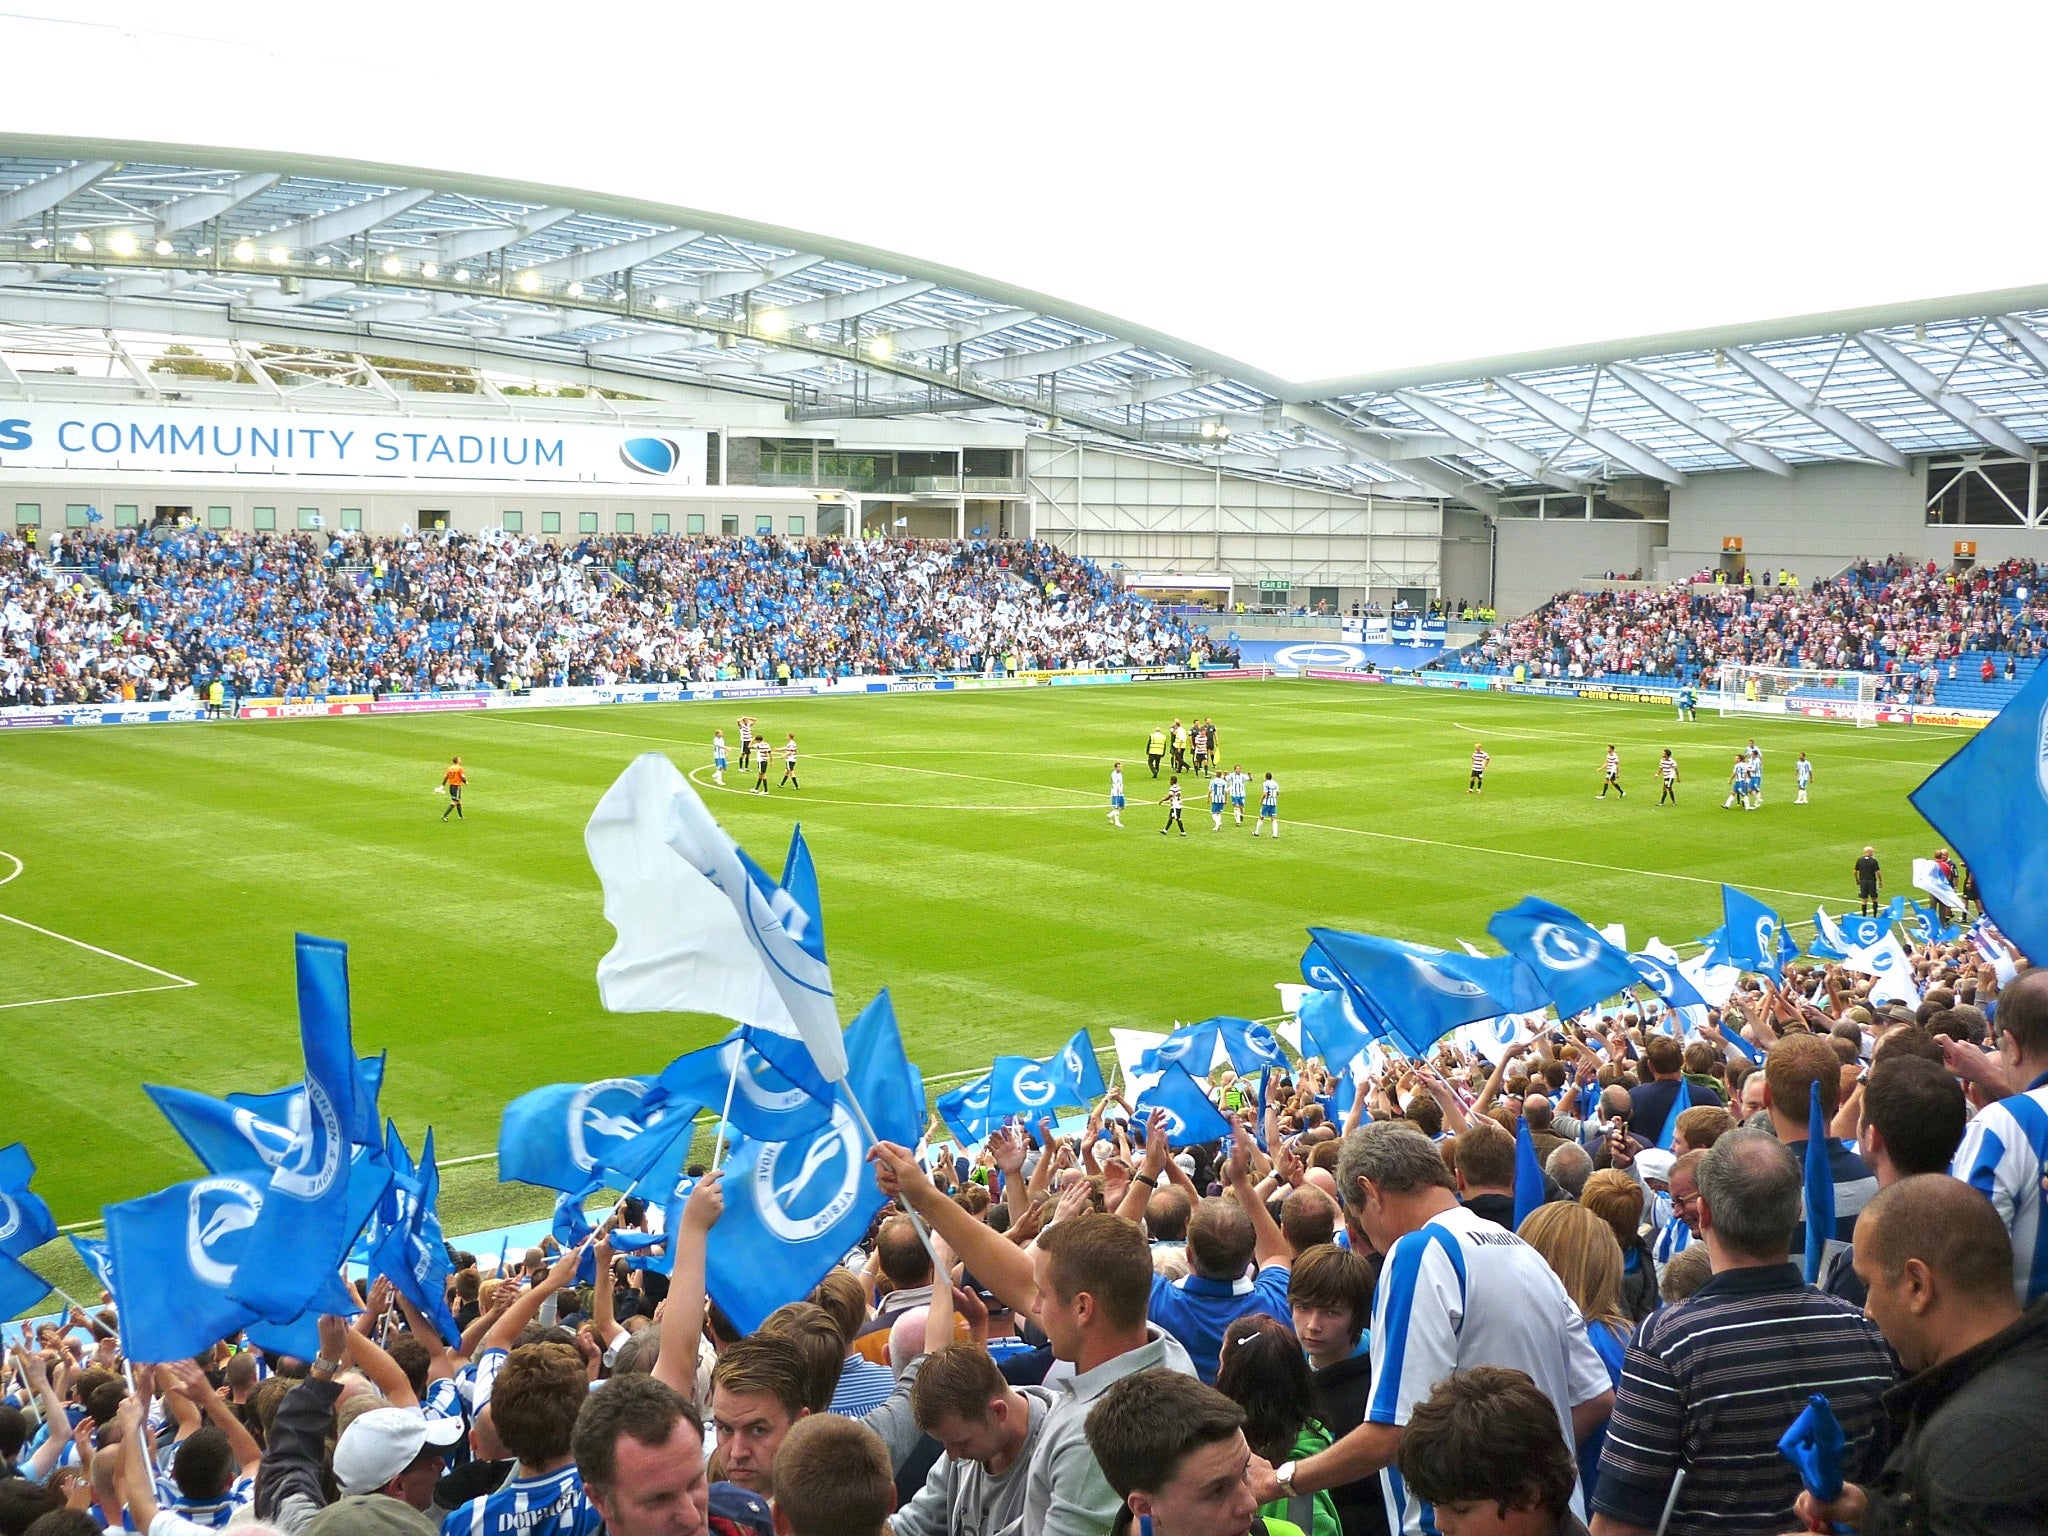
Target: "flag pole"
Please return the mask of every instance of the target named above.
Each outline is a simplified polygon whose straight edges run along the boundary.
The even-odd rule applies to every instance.
[[[723,1106],[715,1138],[714,1155],[710,1166],[712,1171],[716,1171],[721,1167],[725,1148],[729,1114],[744,1053],[744,1036],[735,1038],[735,1048]]]
[[[843,1092],[848,1109],[854,1118],[869,1148],[876,1146],[879,1140],[861,1104],[849,1078],[843,1078],[835,1085]],[[897,1202],[911,1223],[933,1264],[936,1279],[938,1265],[938,1257],[929,1229],[907,1199],[899,1192]]]

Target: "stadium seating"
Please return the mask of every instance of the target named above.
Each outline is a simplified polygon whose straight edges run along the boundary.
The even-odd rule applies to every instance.
[[[185,529],[66,532],[43,557],[14,537],[0,538],[0,705],[160,698],[222,680],[230,694],[296,696],[465,687],[778,676],[785,665],[792,677],[1097,665],[1171,665],[1187,661],[1199,643],[1183,623],[1116,589],[1104,570],[1039,542],[789,541],[778,539],[589,538],[567,547],[509,536],[379,538]]]
[[[1955,708],[1998,709],[2031,677],[2048,633],[2048,569],[2024,560],[1970,571],[1943,571],[1901,556],[1854,567],[1814,588],[1685,582],[1647,591],[1567,592],[1439,661],[1440,668],[1508,675],[1519,665],[1535,676],[1630,684],[1708,682],[1722,661],[1867,671],[1883,675],[1883,696]],[[1989,659],[1994,677],[1981,675]]]

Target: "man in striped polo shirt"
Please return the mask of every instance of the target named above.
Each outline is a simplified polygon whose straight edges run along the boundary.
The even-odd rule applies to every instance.
[[[2048,1222],[2043,1219],[2042,1177],[2048,1166],[2048,971],[2033,970],[2006,987],[1998,999],[1995,1027],[2005,1084],[1995,1082],[1997,1073],[1985,1070],[1966,1073],[1980,1094],[2000,1095],[1970,1121],[1954,1159],[1952,1172],[1989,1197],[2013,1238],[2015,1293],[2023,1307],[2048,1293]],[[1965,1062],[1977,1053],[1968,1045],[1950,1047],[1950,1057]]]
[[[1825,1393],[1845,1433],[1844,1475],[1858,1481],[1866,1472],[1883,1393],[1895,1380],[1892,1361],[1879,1330],[1851,1305],[1807,1285],[1789,1257],[1791,1233],[1800,1213],[1802,1174],[1799,1160],[1767,1132],[1738,1129],[1721,1136],[1698,1167],[1698,1222],[1712,1261],[1713,1278],[1692,1297],[1647,1319],[1627,1351],[1594,1496],[1593,1536],[1633,1536],[1658,1530],[1678,1472],[1686,1474],[1665,1528],[1673,1536],[1772,1536],[1800,1525],[1792,1509],[1801,1488],[1798,1472],[1777,1451],[1778,1441],[1814,1393]]]

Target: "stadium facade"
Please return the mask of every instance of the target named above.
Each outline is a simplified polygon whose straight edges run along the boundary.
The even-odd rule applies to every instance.
[[[184,518],[224,529],[502,529],[556,538],[618,533],[1043,537],[1169,593],[1229,594],[1253,607],[1445,598],[1518,609],[1607,571],[1656,578],[1741,560],[1819,577],[1876,552],[1991,559],[2043,549],[2038,443],[2048,442],[2048,288],[1310,384],[1293,383],[1127,322],[917,260],[697,211],[454,175],[252,152],[0,136],[0,517],[41,529]]]

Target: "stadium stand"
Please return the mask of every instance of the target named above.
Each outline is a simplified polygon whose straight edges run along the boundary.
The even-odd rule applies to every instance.
[[[1185,663],[1198,647],[1188,627],[1116,588],[1104,570],[1043,543],[593,537],[567,546],[514,537],[269,534],[166,528],[144,532],[67,531],[41,556],[17,537],[0,539],[0,705],[165,698],[222,679],[231,695],[292,697],[465,687],[758,677],[862,674]]]
[[[1719,583],[1698,579],[1648,591],[1568,592],[1438,662],[1438,666],[1505,675],[1521,665],[1533,676],[1593,681],[1699,681],[1723,661],[1857,670],[1881,674],[1886,695],[1952,707],[1998,709],[2033,675],[2048,628],[2048,601],[2042,565],[2017,559],[1983,570],[1947,571],[1896,557],[1858,564],[1819,588]]]

